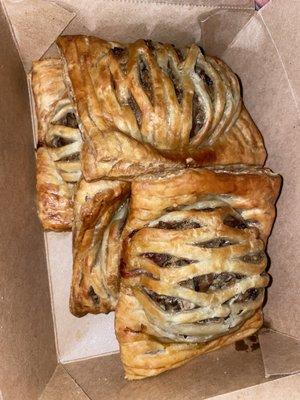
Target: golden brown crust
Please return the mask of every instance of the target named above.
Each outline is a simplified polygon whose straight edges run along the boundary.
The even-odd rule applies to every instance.
[[[63,78],[63,71],[61,61],[58,59],[45,59],[47,60],[35,61],[33,64],[31,78],[32,87],[35,103],[35,108],[38,125],[38,140],[40,143],[44,143],[46,139],[46,135],[50,124],[53,117],[55,108],[58,102],[67,98],[67,90]]]
[[[141,180],[132,184],[132,195],[129,215],[123,234],[125,238],[122,259],[122,284],[116,315],[116,329],[126,374],[129,379],[138,379],[156,374],[182,364],[195,355],[217,348],[252,333],[261,326],[262,319],[260,310],[264,296],[264,289],[270,280],[264,271],[268,262],[264,250],[275,216],[275,205],[282,179],[268,170],[241,167],[224,167],[217,169],[188,170],[154,178]]]
[[[46,148],[40,147],[37,152],[37,192],[38,214],[45,230],[64,231],[71,230],[73,221],[73,190],[72,185],[70,185],[63,180],[56,168],[49,152]]]
[[[63,72],[60,60],[51,59],[34,62],[32,72],[32,86],[35,103],[35,108],[38,126],[37,177],[37,196],[39,217],[45,230],[63,231],[72,229],[73,217],[73,201],[74,185],[81,176],[81,165],[79,157],[82,139],[74,113],[74,109],[68,96],[63,79]]]
[[[226,164],[245,164],[262,165],[267,157],[261,136],[242,104],[239,83],[234,73],[221,61],[215,58],[204,56],[195,44],[180,52],[170,45],[141,40],[128,45],[104,41],[93,37],[81,36],[62,36],[57,42],[65,64],[65,78],[69,83],[69,89],[74,99],[85,136],[86,144],[84,148],[83,166],[85,179],[90,180],[106,177],[132,179],[140,175],[158,172],[162,170],[173,170],[187,166],[196,166]],[[143,153],[147,154],[145,164],[140,162]],[[105,157],[97,148],[105,149],[106,143]]]
[[[70,302],[70,310],[74,315],[79,317],[89,313],[107,313],[115,309],[119,288],[119,261],[121,246],[120,237],[127,213],[127,204],[126,200],[129,194],[130,187],[127,183],[115,181],[100,181],[89,183],[82,179],[78,185],[75,197],[75,217],[73,233],[73,272]]]

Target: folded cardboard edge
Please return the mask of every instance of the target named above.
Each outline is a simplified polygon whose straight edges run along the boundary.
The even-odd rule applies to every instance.
[[[0,0],[4,10],[17,48],[25,70],[30,72],[30,64],[27,60],[34,58],[38,59],[42,57],[45,52],[50,48],[53,43],[53,37],[46,39],[46,45],[44,44],[39,50],[39,57],[26,57],[27,49],[22,48],[22,44],[17,40],[18,36],[23,36],[27,28],[34,25],[36,30],[37,15],[47,12],[47,7],[54,6],[55,4],[55,11],[53,8],[52,12],[54,16],[56,15],[62,19],[60,27],[57,27],[58,31],[63,32],[70,23],[72,19],[76,17],[76,13],[68,10],[60,4],[52,2],[48,3],[40,0],[31,0],[30,3],[35,3],[37,10],[34,16],[31,13],[23,14],[24,22],[21,26],[14,26],[14,13],[18,14],[18,3],[14,3],[13,7],[8,7],[9,3],[9,0]],[[216,10],[239,10],[243,11],[248,10],[254,10],[254,1],[250,0],[244,0],[242,5],[235,0],[219,0],[214,2],[202,0],[186,2],[173,0],[165,1],[152,0],[146,4],[158,4],[171,5],[181,7],[185,7],[192,6],[200,10],[207,8],[212,8]],[[36,36],[36,46],[34,46],[35,51],[39,48],[41,34],[44,41],[46,33],[41,26],[40,31]],[[122,0],[131,4],[134,1],[128,0]],[[147,3],[144,1],[135,1],[135,3]],[[62,18],[62,10],[64,15]]]
[[[80,386],[76,382],[61,364],[58,364],[43,392],[39,398],[39,400],[55,400],[59,399],[70,400],[86,400],[90,399]]]
[[[36,59],[40,59],[45,53],[59,34],[61,34],[76,15],[76,13],[68,11],[63,7],[51,1],[35,0],[23,0],[16,2],[9,0],[0,0],[9,24],[10,30],[24,68],[27,73],[31,70],[31,60]],[[48,15],[52,23],[45,26],[45,15]],[[24,38],[24,40],[18,39],[19,37]]]
[[[295,374],[300,372],[300,340],[297,339],[273,330],[269,330],[265,329],[260,332],[259,336],[259,340],[262,353],[262,357],[265,371],[265,377],[268,378],[274,376]]]

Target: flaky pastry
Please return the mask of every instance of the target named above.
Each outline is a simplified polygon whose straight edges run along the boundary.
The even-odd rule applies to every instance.
[[[34,97],[36,116],[38,125],[37,176],[37,191],[38,213],[44,229],[60,231],[71,230],[73,221],[73,203],[74,185],[81,176],[81,165],[79,157],[82,140],[74,110],[66,89],[63,77],[61,60],[51,59],[34,62],[32,72],[32,88]]]
[[[128,379],[139,379],[157,374],[180,365],[197,355],[213,350],[254,333],[262,324],[261,308],[264,297],[264,288],[269,284],[269,278],[265,270],[267,263],[265,247],[275,216],[275,202],[279,193],[281,182],[280,176],[274,174],[269,170],[242,166],[213,169],[192,169],[172,174],[144,179],[133,183],[130,209],[127,222],[123,232],[124,238],[121,272],[122,276],[120,296],[116,312],[116,331],[120,346],[122,362]]]
[[[84,177],[89,181],[104,177],[113,178],[132,179],[138,176],[163,171],[181,169],[187,166],[241,164],[263,165],[266,155],[261,135],[242,103],[238,79],[228,66],[219,59],[203,55],[199,47],[195,44],[180,50],[171,45],[141,40],[128,45],[105,41],[94,37],[82,36],[62,36],[57,41],[64,63],[65,78],[77,109],[85,139],[82,161]]]
[[[101,180],[96,182],[87,182],[83,179],[79,182],[76,192],[74,202],[74,211],[75,215],[73,233],[73,272],[70,302],[70,310],[76,316],[80,317],[88,313],[107,313],[115,309],[119,290],[119,268],[121,245],[120,237],[124,226],[127,214],[128,200],[130,185],[125,182]]]

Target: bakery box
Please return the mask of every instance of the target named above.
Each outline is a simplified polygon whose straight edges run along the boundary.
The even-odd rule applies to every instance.
[[[299,196],[300,142],[299,135],[300,73],[297,55],[300,51],[300,4],[298,0],[271,0],[268,5],[256,12],[253,0],[159,0],[155,1],[107,0],[2,0],[0,11],[1,46],[0,50],[1,192],[0,227],[1,231],[0,340],[0,399],[43,399],[184,399],[296,399],[300,398],[300,359],[299,260],[300,254],[297,238],[300,216],[298,208]],[[54,42],[60,34],[91,34],[110,40],[131,41],[142,37],[182,45],[195,41],[200,43],[207,53],[220,57],[236,72],[242,81],[245,104],[263,134],[268,154],[266,165],[283,176],[283,187],[277,206],[277,218],[268,245],[272,283],[264,309],[265,327],[259,332],[259,345],[247,339],[243,346],[232,345],[194,359],[185,365],[150,379],[130,382],[125,380],[114,332],[114,315],[89,315],[77,319],[69,313],[68,302],[72,260],[71,249],[71,233],[44,233],[36,215],[35,196],[35,158],[34,153],[36,122],[33,116],[28,81],[32,61],[58,54]]]

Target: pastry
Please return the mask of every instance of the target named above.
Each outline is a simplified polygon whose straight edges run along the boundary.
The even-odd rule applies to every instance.
[[[254,333],[262,324],[262,314],[261,309],[264,297],[264,288],[269,284],[269,278],[265,270],[267,263],[265,248],[275,216],[275,202],[280,191],[281,178],[269,170],[246,166],[234,167],[230,166],[217,169],[192,169],[170,174],[166,174],[133,182],[130,209],[124,232],[124,240],[121,267],[121,289],[116,314],[116,331],[120,346],[122,362],[128,379],[141,379],[177,367],[197,355],[213,350]]]
[[[69,91],[74,100],[81,123],[85,141],[82,156],[83,173],[87,181],[103,178],[124,179],[132,179],[145,174],[182,169],[188,166],[239,164],[263,165],[266,155],[262,138],[242,102],[238,79],[228,66],[219,59],[203,55],[199,47],[195,45],[179,50],[171,45],[141,40],[128,45],[105,41],[94,37],[82,36],[61,36],[57,41],[64,64],[65,79],[68,83]]]
[[[81,149],[82,140],[76,117],[64,83],[61,62],[55,59],[48,59],[34,62],[32,72],[32,85],[38,129],[37,137],[38,141],[37,158],[37,192],[38,214],[45,230],[61,231],[71,230],[73,221],[73,203],[74,185],[81,176],[81,165],[79,157]]]
[[[120,238],[127,214],[130,185],[125,182],[101,180],[94,182],[87,182],[82,179],[78,185],[74,200],[73,256],[73,272],[70,302],[70,309],[74,316],[80,317],[88,313],[107,313],[115,309],[119,288],[119,266],[121,246]]]

